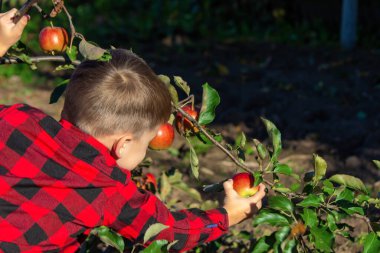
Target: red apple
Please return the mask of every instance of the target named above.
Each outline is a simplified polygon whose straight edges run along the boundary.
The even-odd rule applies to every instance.
[[[174,129],[172,125],[168,123],[164,123],[166,124],[161,125],[158,131],[156,136],[153,138],[149,144],[149,147],[154,150],[162,150],[167,149],[172,145],[174,138]]]
[[[41,30],[41,31],[39,35],[39,43],[42,50],[46,53],[50,53],[54,54],[56,52],[61,52],[65,51],[66,48],[68,43],[68,35],[65,29],[60,27],[46,27]]]
[[[183,135],[183,134],[187,135],[190,132],[195,133],[199,132],[199,129],[192,123],[179,112],[178,112],[176,116],[176,128],[179,133]],[[198,111],[193,109],[191,106],[186,106],[182,107],[183,112],[184,111],[192,117],[193,119],[198,120]]]
[[[242,197],[250,197],[257,193],[259,190],[259,186],[254,186],[254,178],[252,174],[250,173],[244,172],[242,173],[238,173],[233,176],[233,189]]]

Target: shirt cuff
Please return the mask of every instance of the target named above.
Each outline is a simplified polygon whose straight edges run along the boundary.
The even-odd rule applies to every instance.
[[[224,208],[220,207],[222,208],[218,208],[206,211],[211,222],[209,222],[211,223],[205,226],[208,228],[216,228],[216,227],[225,232],[228,231],[229,226],[228,225],[229,223],[227,211]]]

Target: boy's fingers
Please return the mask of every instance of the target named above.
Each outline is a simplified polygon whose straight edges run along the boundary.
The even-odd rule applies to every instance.
[[[3,14],[4,18],[5,17],[13,18],[17,11],[17,10],[18,9],[14,8]]]
[[[25,15],[25,16],[22,17],[19,22],[15,25],[14,29],[15,29],[20,32],[22,32],[27,24],[29,20],[29,17]]]
[[[224,190],[226,195],[229,196],[233,196],[237,195],[236,191],[233,188],[233,180],[231,179],[229,179],[223,183]]]
[[[259,188],[260,187],[258,192],[253,196],[249,198],[250,201],[254,203],[258,203],[266,194],[265,190],[266,188],[266,187],[263,183],[259,184]]]

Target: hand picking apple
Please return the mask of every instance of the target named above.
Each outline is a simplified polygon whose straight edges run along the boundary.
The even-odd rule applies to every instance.
[[[233,179],[229,179],[223,183],[224,190],[226,195],[224,201],[224,206],[223,206],[226,210],[228,214],[229,222],[229,226],[235,225],[248,218],[251,217],[261,209],[262,205],[262,200],[266,194],[265,189],[266,189],[265,185],[261,183],[257,186],[259,190],[252,196],[248,197],[244,197],[240,196],[238,192],[234,190],[234,183]]]
[[[4,13],[0,13],[0,39],[1,37],[0,44],[0,57],[2,57],[12,45],[16,43],[20,38],[24,29],[28,22],[30,16],[26,16],[22,17],[20,21],[16,24],[14,23],[12,19],[16,13],[17,11],[16,9],[12,9],[9,11]]]

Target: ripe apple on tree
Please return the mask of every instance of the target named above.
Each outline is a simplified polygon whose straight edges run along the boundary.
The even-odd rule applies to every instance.
[[[172,144],[175,136],[174,133],[174,129],[172,125],[168,123],[164,123],[166,124],[161,125],[158,131],[156,136],[153,138],[149,144],[149,147],[154,150],[161,150],[168,149]]]
[[[260,187],[258,186],[254,186],[255,179],[251,173],[243,172],[242,173],[238,173],[236,174],[232,177],[233,181],[233,189],[242,197],[250,197],[252,196],[258,192]]]
[[[177,131],[181,134],[187,134],[190,132],[196,133],[200,130],[196,127],[194,125],[191,121],[184,117],[182,113],[178,112],[176,116],[176,127]],[[186,106],[182,107],[183,112],[184,111],[192,117],[193,119],[198,120],[198,111],[194,109],[190,106]]]
[[[51,26],[43,28],[40,32],[39,37],[39,44],[42,50],[46,53],[51,53],[53,54],[57,52],[64,52],[68,44],[68,35],[65,29],[61,27],[49,27]]]

